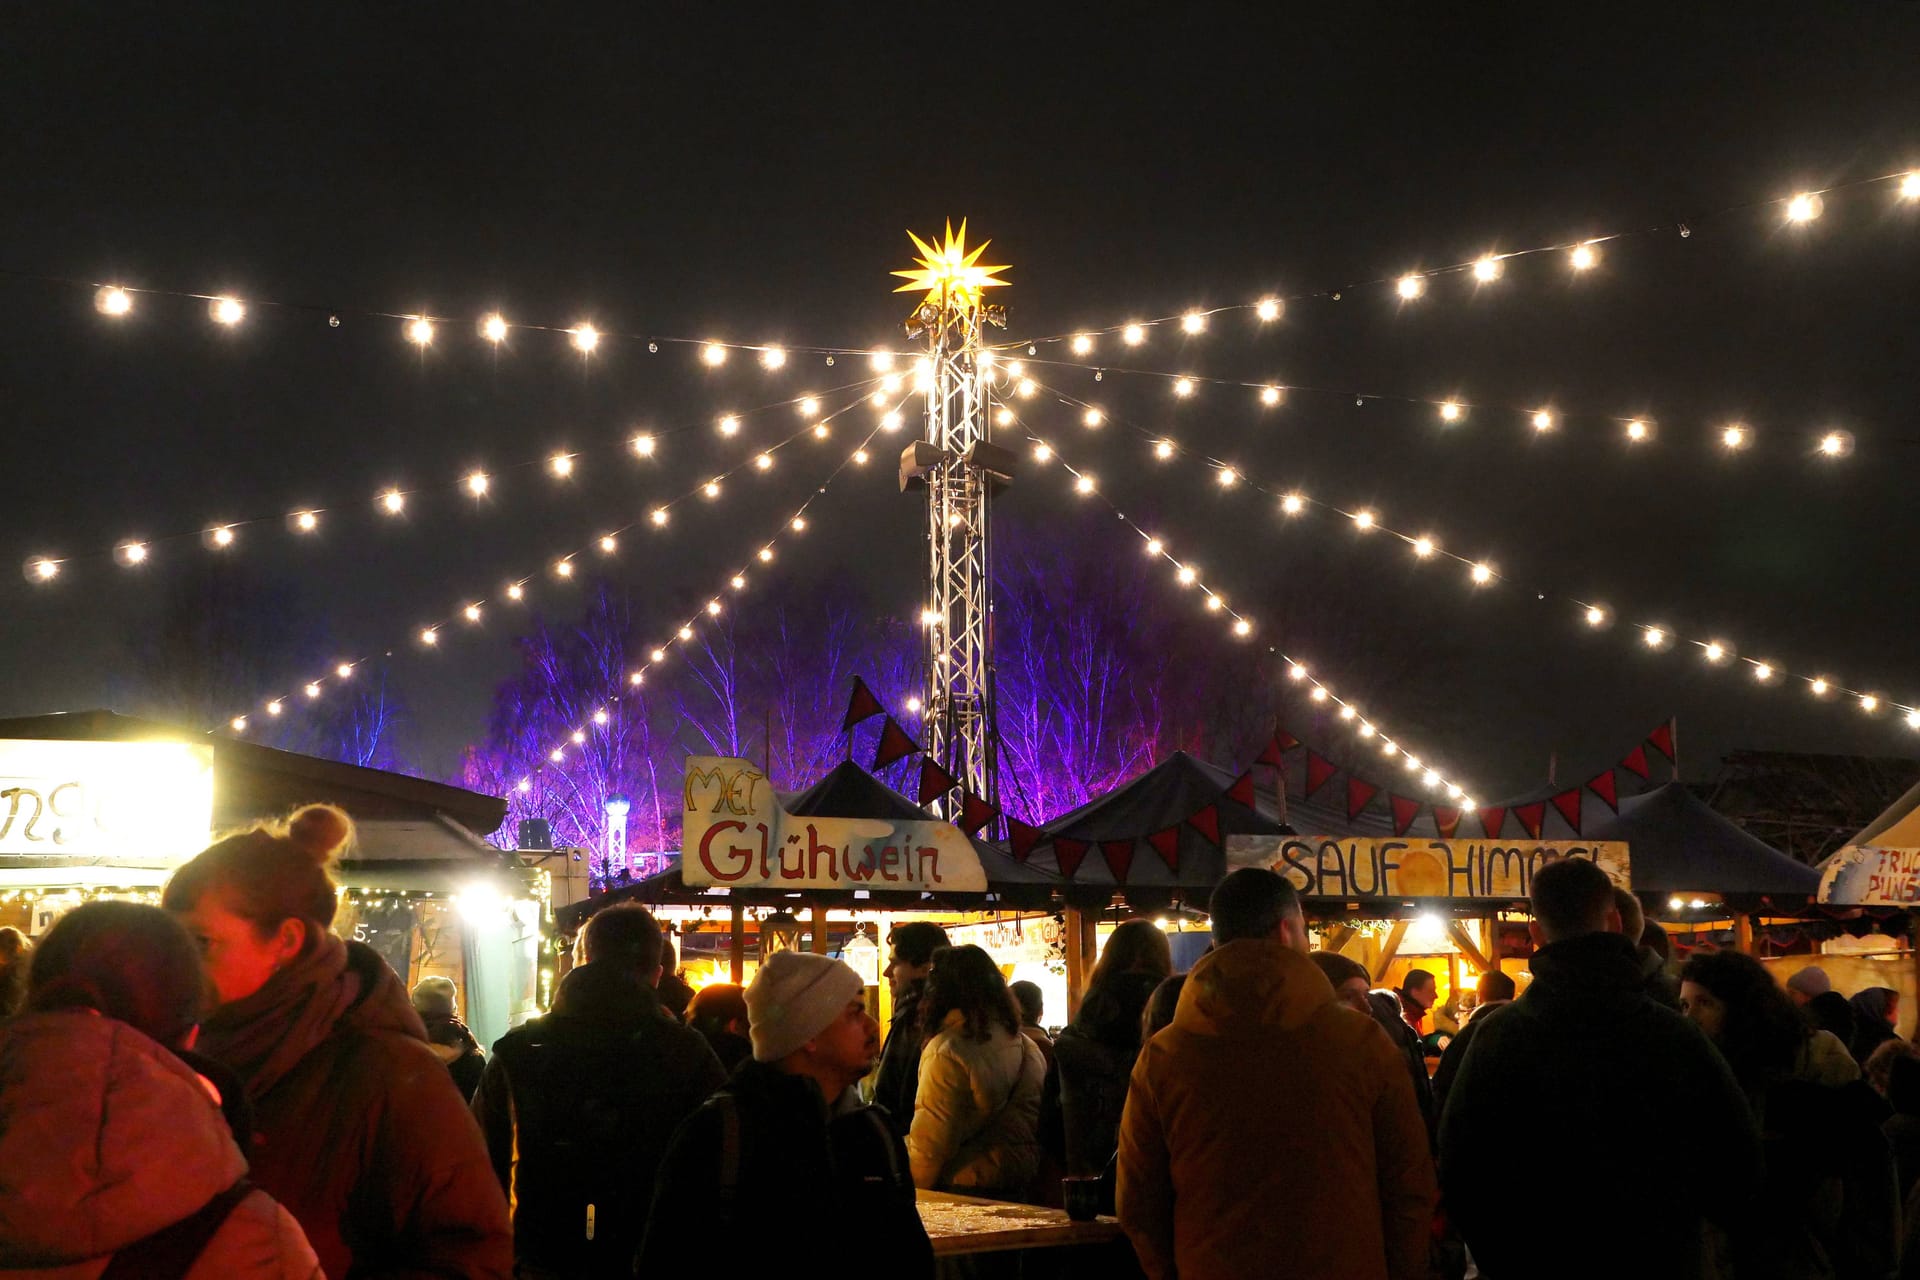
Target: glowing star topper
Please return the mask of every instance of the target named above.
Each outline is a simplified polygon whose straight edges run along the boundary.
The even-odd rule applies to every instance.
[[[946,225],[945,240],[932,246],[909,230],[909,237],[920,252],[916,268],[890,273],[907,281],[894,291],[900,294],[926,290],[925,303],[940,305],[943,300],[956,308],[970,308],[981,304],[984,289],[1006,285],[1007,281],[994,278],[995,274],[1008,269],[1007,265],[979,265],[979,260],[992,241],[986,241],[970,251],[966,246],[966,222],[964,218],[957,236],[950,222]]]

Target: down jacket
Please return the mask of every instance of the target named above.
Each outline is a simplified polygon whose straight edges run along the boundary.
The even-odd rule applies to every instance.
[[[0,1274],[62,1280],[90,1280],[104,1272],[114,1252],[191,1215],[246,1174],[247,1167],[207,1086],[180,1060],[136,1029],[87,1010],[21,1016],[0,1030]],[[187,1274],[188,1280],[228,1280],[233,1277],[320,1280],[319,1264],[295,1220],[265,1193],[257,1190],[236,1204]]]
[[[915,1110],[906,1142],[915,1186],[1004,1198],[1025,1196],[1039,1168],[1038,1114],[1046,1071],[1041,1052],[1028,1037],[995,1025],[984,1042],[966,1036],[963,1015],[955,1009],[927,1041],[921,1056]]]

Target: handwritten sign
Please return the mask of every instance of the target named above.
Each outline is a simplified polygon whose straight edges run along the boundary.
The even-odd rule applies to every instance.
[[[1303,896],[1323,898],[1472,899],[1516,900],[1529,896],[1532,876],[1540,866],[1569,856],[1594,860],[1620,887],[1629,887],[1629,845],[1619,842],[1539,842],[1515,844],[1489,840],[1392,839],[1325,836],[1229,836],[1226,846],[1229,866],[1265,866],[1287,877]]]
[[[76,741],[0,740],[0,859],[111,859],[121,863],[166,866],[182,863],[202,850],[209,841],[213,800],[213,748],[209,745]]]
[[[1849,845],[1836,852],[1825,864],[1815,900],[1821,903],[1880,906],[1920,907],[1920,849]]]
[[[986,892],[986,874],[968,837],[950,824],[931,820],[898,822],[885,819],[803,817],[782,810],[764,772],[743,759],[691,756],[683,789],[682,878],[687,885],[737,888],[810,889],[863,889],[879,893]]]

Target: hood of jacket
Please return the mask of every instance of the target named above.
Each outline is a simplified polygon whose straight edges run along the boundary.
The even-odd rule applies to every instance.
[[[604,1024],[641,1026],[648,1022],[669,1018],[655,990],[643,984],[635,974],[607,963],[589,963],[574,967],[561,981],[554,995],[552,1014]]]
[[[104,1256],[192,1213],[243,1175],[247,1167],[208,1088],[192,1070],[157,1043],[123,1023],[85,1010],[28,1015],[9,1022],[0,1033],[0,1268],[58,1266]]]
[[[1192,969],[1183,988],[1173,1025],[1203,1035],[1223,1035],[1256,1027],[1295,1030],[1336,997],[1329,981],[1307,957],[1272,939],[1244,939],[1226,944],[1203,957]]]
[[[1520,999],[1535,1002],[1613,1000],[1643,997],[1645,980],[1637,947],[1622,935],[1609,931],[1575,936],[1547,944],[1534,953],[1530,966],[1534,979]]]

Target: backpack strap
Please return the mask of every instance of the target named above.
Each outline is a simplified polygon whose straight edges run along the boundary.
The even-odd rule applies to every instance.
[[[100,1276],[100,1280],[181,1280],[198,1260],[214,1236],[241,1201],[254,1192],[255,1188],[245,1177],[215,1196],[194,1213],[116,1251]]]

